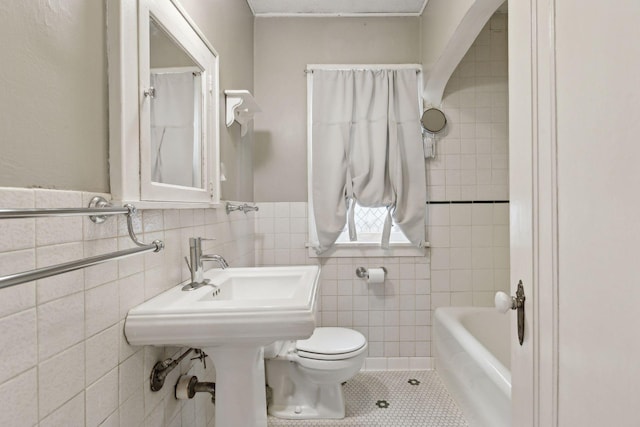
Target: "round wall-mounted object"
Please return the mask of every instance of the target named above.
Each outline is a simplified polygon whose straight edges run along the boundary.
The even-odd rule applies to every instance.
[[[441,132],[445,128],[447,121],[445,116],[443,112],[436,108],[430,108],[425,110],[422,116],[421,121],[423,128],[428,132],[435,134]]]

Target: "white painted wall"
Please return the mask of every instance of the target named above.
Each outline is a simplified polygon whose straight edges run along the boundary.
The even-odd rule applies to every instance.
[[[250,131],[245,137],[241,137],[239,125],[235,122],[229,129],[224,125],[226,113],[224,91],[241,89],[254,91],[254,46],[254,18],[248,6],[244,1],[230,0],[219,1],[179,0],[216,50],[220,57],[220,155],[226,170],[226,181],[221,183],[222,199],[227,200],[236,200],[249,201],[253,200],[253,139]]]
[[[0,69],[0,186],[60,188],[93,191],[109,191],[107,154],[108,140],[106,49],[104,4],[100,1],[85,1],[79,0],[43,2],[8,0],[0,3],[0,56],[2,63]]]
[[[254,192],[256,201],[275,202],[301,202],[307,200],[306,109],[306,77],[304,70],[307,64],[332,64],[419,63],[419,17],[386,18],[255,18],[255,95],[263,111],[255,116],[255,137]]]
[[[445,48],[458,27],[458,25],[473,4],[475,0],[429,0],[421,18],[421,55],[423,67],[425,75],[429,73]]]
[[[60,0],[46,2],[8,0],[0,2],[0,56],[2,63],[0,74],[0,187],[36,187],[105,192],[109,192],[106,21],[104,1]],[[221,56],[220,75],[220,89],[253,89],[253,17],[247,3],[235,0],[209,2],[182,0],[182,4]],[[241,144],[238,126],[228,129],[223,126],[221,130],[221,155],[227,166],[228,181],[222,185],[223,198],[249,201],[253,196],[253,181],[251,177],[251,143]],[[224,109],[221,104],[221,122],[224,123]]]
[[[640,3],[634,0],[610,2],[587,2],[556,0],[557,111],[559,228],[559,426],[638,426],[638,384],[640,380],[640,349],[637,311],[640,295],[638,260],[640,236],[640,204],[637,193],[640,188],[640,145],[637,138],[640,133],[640,30]]]
[[[425,80],[423,97],[427,106],[440,106],[444,90],[451,75],[467,52],[485,24],[501,5],[504,0],[457,0],[451,1],[433,0],[428,2],[422,17],[421,33],[422,61],[425,71],[424,76]]]

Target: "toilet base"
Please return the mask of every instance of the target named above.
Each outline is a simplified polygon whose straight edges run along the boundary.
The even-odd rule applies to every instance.
[[[328,371],[322,372],[324,379],[328,381],[323,383],[311,381],[308,373],[296,363],[280,359],[266,360],[266,380],[273,392],[267,410],[270,415],[280,418],[289,419],[341,419],[345,417],[345,402],[341,383],[347,379],[336,372]]]
[[[306,390],[303,394],[312,401],[314,406],[298,400],[307,400],[305,399],[295,399],[301,397],[300,395],[296,396],[277,396],[268,408],[268,414],[278,418],[287,419],[343,419],[345,416],[345,403],[341,385],[324,385],[314,385],[313,389]]]

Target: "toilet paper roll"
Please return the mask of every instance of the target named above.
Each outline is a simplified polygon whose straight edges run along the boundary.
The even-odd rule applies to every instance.
[[[383,268],[369,268],[368,271],[368,276],[367,283],[370,284],[374,284],[383,283],[385,279],[385,272]]]
[[[176,399],[188,399],[192,398],[189,391],[189,385],[193,377],[190,375],[182,375],[179,379],[175,389],[175,395]],[[197,382],[197,377],[196,380]]]

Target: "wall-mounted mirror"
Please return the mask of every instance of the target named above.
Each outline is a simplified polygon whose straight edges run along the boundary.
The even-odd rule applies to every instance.
[[[423,112],[421,119],[422,126],[424,130],[430,133],[435,134],[439,133],[445,128],[447,121],[445,116],[443,112],[436,108],[429,108]]]
[[[110,115],[111,186],[113,197],[125,201],[150,202],[150,205],[179,206],[195,203],[210,204],[219,202],[220,193],[218,160],[219,154],[219,133],[218,56],[180,6],[169,0],[137,0],[137,10],[126,0],[109,0],[108,25],[117,19],[117,29],[109,25]],[[137,39],[137,44],[131,43],[132,38]],[[132,128],[136,124],[137,135]]]
[[[150,153],[151,183],[168,184],[186,187],[203,188],[202,172],[203,144],[202,138],[203,108],[203,98],[206,92],[202,77],[203,71],[169,35],[158,23],[151,18],[149,24],[150,57],[149,90],[144,93],[149,99]]]
[[[424,111],[421,117],[421,123],[423,130],[423,139],[425,158],[435,159],[437,146],[436,141],[436,135],[443,131],[445,129],[447,122],[446,117],[440,109],[434,108],[429,108]]]

